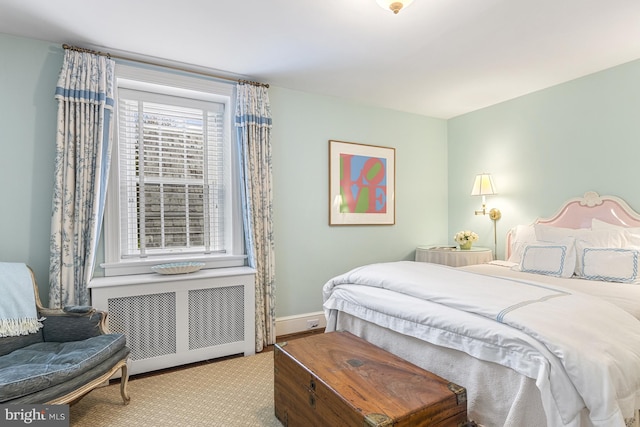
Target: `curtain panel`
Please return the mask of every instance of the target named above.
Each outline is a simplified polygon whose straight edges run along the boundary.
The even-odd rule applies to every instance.
[[[240,159],[242,203],[245,240],[249,266],[256,270],[256,351],[261,351],[264,346],[275,343],[275,273],[273,227],[271,136],[272,121],[267,87],[238,83],[237,88],[237,96],[235,122]]]
[[[56,148],[50,244],[50,308],[58,308],[68,305],[89,305],[87,285],[92,276],[106,197],[107,180],[110,160],[112,117],[114,102],[114,61],[104,56],[91,53],[66,50],[55,93],[58,102]]]

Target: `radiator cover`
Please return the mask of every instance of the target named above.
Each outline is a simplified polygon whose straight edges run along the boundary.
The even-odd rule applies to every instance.
[[[108,313],[107,320],[110,331],[125,334],[131,353],[129,363],[129,374],[136,374],[224,356],[242,353],[246,356],[255,353],[255,315],[254,270],[246,267],[209,270],[180,275],[164,275],[155,274],[97,278],[92,280],[90,286],[93,306]]]

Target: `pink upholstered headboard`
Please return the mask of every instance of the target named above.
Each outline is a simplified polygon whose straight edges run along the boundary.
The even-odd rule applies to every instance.
[[[558,227],[571,228],[591,228],[592,219],[595,218],[608,223],[625,227],[640,227],[640,215],[636,212],[623,200],[614,196],[601,196],[595,192],[591,191],[586,193],[583,198],[574,198],[565,202],[555,215],[549,218],[538,218],[534,223],[546,224]],[[510,254],[512,234],[508,232],[506,242],[506,259]]]

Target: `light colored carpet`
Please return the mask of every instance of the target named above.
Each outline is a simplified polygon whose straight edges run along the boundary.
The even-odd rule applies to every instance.
[[[273,398],[273,352],[266,352],[251,356],[234,358],[151,376],[131,379],[128,387],[131,400],[130,405],[124,406],[120,394],[119,384],[114,384],[94,390],[70,408],[71,427],[129,427],[144,426],[196,427],[200,426],[217,427],[282,426],[275,417]]]

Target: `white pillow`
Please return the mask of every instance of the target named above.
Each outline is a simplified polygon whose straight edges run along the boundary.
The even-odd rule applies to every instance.
[[[571,277],[574,273],[576,262],[576,253],[573,239],[568,239],[561,243],[550,243],[540,242],[537,244],[530,244],[525,247],[522,253],[521,261],[518,267],[519,271],[565,278]]]
[[[619,229],[599,229],[590,231],[582,234],[576,239],[588,241],[593,246],[613,248],[623,248],[627,243],[627,234],[625,230]]]
[[[640,227],[625,227],[621,225],[617,225],[611,224],[601,220],[594,218],[592,221],[592,230],[613,229],[623,230],[631,232],[636,234],[640,234]]]
[[[558,227],[542,224],[535,224],[535,233],[537,241],[550,242],[560,242],[570,238],[578,238],[590,232],[592,230],[585,228],[577,229]]]
[[[626,248],[640,249],[640,231],[635,233],[630,231],[625,230],[627,242],[625,246]]]
[[[625,226],[611,224],[594,218],[592,221],[592,230],[620,230],[625,232],[627,241],[626,247],[640,248],[640,227],[623,227]]]
[[[639,254],[638,250],[618,248],[607,248],[584,246],[584,242],[576,242],[578,258],[580,260],[581,268],[576,274],[585,279],[592,280],[631,283],[637,282],[638,278],[638,260]]]
[[[511,236],[510,255],[507,261],[516,263],[520,263],[523,250],[526,245],[536,242],[536,239],[534,225],[518,225],[510,230]]]

